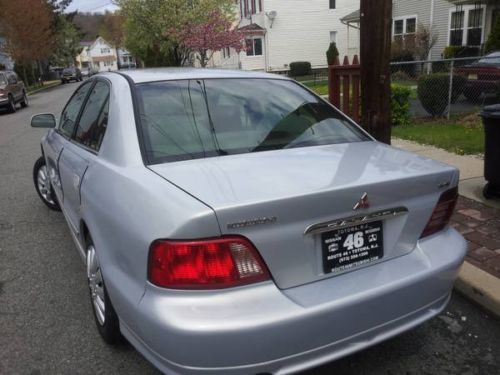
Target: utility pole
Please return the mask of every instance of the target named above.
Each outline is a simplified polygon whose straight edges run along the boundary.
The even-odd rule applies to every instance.
[[[390,144],[391,138],[391,99],[390,76],[391,33],[392,17],[392,0],[361,0],[360,13],[360,36],[361,42],[360,46],[361,66],[361,87],[362,127],[379,141]]]

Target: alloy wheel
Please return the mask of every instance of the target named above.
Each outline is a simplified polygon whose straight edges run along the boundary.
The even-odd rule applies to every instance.
[[[105,305],[104,286],[103,279],[98,258],[94,246],[90,245],[88,248],[86,257],[88,281],[89,285],[91,298],[93,306],[98,323],[102,326],[105,322],[106,304]]]
[[[48,174],[46,165],[42,165],[38,171],[37,178],[37,183],[38,189],[43,199],[47,202],[51,204],[55,204],[51,191],[51,187]]]

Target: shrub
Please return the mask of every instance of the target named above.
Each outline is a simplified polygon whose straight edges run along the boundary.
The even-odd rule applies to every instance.
[[[407,87],[396,85],[391,85],[391,122],[392,126],[406,126],[410,124],[410,103],[411,89]]]
[[[391,74],[391,81],[406,81],[410,80],[410,77],[405,71],[399,70]]]
[[[309,62],[294,62],[290,63],[290,73],[289,71],[290,76],[295,77],[303,76],[312,74],[311,63]]]
[[[391,62],[395,63],[400,62],[404,62],[415,61],[414,54],[411,50],[402,48],[400,44],[396,42],[394,42],[391,48]],[[404,70],[410,77],[415,77],[416,73],[416,64],[406,64],[402,65],[391,65],[391,73],[395,73],[399,70]]]
[[[339,53],[335,42],[331,42],[329,47],[327,51],[326,50],[326,54],[328,65],[334,65],[336,59],[339,55]]]
[[[449,88],[450,78],[449,74],[443,73],[433,73],[435,74],[421,76],[418,81],[418,88],[417,90],[418,98],[425,110],[432,116],[439,116],[443,115],[448,105],[449,95]],[[466,82],[466,78],[461,76],[454,76],[453,83],[452,102],[456,101],[462,93]]]
[[[492,30],[491,31],[487,41],[485,45],[485,51],[489,53],[498,50],[500,50],[500,17],[499,17],[496,22]]]

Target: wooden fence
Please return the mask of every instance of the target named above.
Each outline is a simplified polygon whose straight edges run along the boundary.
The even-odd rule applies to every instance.
[[[360,117],[360,103],[361,99],[360,92],[360,79],[361,67],[357,54],[353,58],[352,64],[349,64],[349,60],[347,56],[344,57],[343,64],[341,66],[337,57],[335,64],[329,66],[328,73],[329,101],[343,112],[353,119],[354,121],[359,123]]]

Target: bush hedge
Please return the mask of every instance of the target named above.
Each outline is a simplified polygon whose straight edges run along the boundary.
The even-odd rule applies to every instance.
[[[406,126],[410,124],[410,103],[411,89],[407,87],[398,85],[391,85],[391,120],[392,126]]]
[[[443,115],[448,105],[449,95],[449,88],[450,78],[449,74],[443,73],[433,73],[435,74],[421,76],[418,81],[418,88],[417,90],[418,98],[425,110],[433,117]],[[467,80],[465,77],[456,75],[453,80],[453,88],[451,100],[454,102],[459,98],[463,91]]]
[[[291,77],[296,77],[310,75],[312,74],[311,62],[304,62],[300,61],[302,62],[294,62],[290,63],[290,69],[289,73]]]
[[[329,47],[327,51],[326,50],[327,61],[328,65],[334,65],[336,59],[339,55],[339,53],[335,42],[331,42]]]

